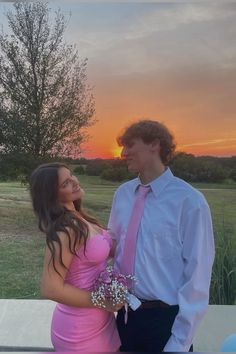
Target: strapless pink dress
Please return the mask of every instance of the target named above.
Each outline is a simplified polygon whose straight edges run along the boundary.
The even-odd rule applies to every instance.
[[[118,350],[120,346],[120,338],[116,326],[114,314],[98,308],[81,308],[73,307],[58,303],[54,311],[51,326],[51,338],[55,351],[100,352],[114,352]],[[85,256],[83,246],[77,251],[78,257],[74,256],[66,276],[65,282],[73,285],[81,289],[92,290],[95,279],[101,271],[105,269],[107,265],[107,261],[111,246],[111,240],[109,234],[103,230],[101,234],[93,236],[87,240],[86,251]]]

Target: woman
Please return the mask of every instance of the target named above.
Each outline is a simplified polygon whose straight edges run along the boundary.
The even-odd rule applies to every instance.
[[[101,271],[106,268],[108,258],[112,252],[112,242],[109,235],[93,217],[87,215],[81,207],[81,202],[84,192],[76,178],[65,164],[59,163],[52,163],[39,166],[32,174],[30,180],[30,189],[33,207],[39,223],[39,229],[46,234],[46,246],[41,288],[41,292],[44,297],[57,302],[53,315],[51,327],[51,337],[53,345],[56,351],[67,351],[96,352],[117,351],[120,345],[120,341],[115,322],[114,312],[121,308],[122,304],[114,306],[106,299],[103,304],[103,308],[99,308],[94,305],[91,297],[94,281]]]

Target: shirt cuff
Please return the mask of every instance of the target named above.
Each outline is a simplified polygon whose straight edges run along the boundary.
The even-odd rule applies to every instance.
[[[172,334],[168,341],[163,350],[163,352],[188,352],[190,348],[192,343],[190,344],[186,344],[184,345]]]

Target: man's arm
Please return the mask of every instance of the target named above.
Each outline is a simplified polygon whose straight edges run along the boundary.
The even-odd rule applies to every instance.
[[[172,334],[164,349],[165,352],[178,351],[188,351],[192,343],[195,332],[199,324],[207,309],[209,298],[209,290],[211,278],[212,267],[214,259],[214,240],[211,217],[210,211],[207,204],[203,204],[191,210],[184,216],[184,220],[182,232],[183,238],[183,258],[185,263],[184,276],[185,280],[183,286],[179,289],[178,294],[179,313],[177,315],[172,328]]]

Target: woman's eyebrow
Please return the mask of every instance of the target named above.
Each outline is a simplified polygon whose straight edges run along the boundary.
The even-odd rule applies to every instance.
[[[63,186],[64,183],[70,180],[69,179],[69,178],[65,179],[59,186],[59,187]]]

